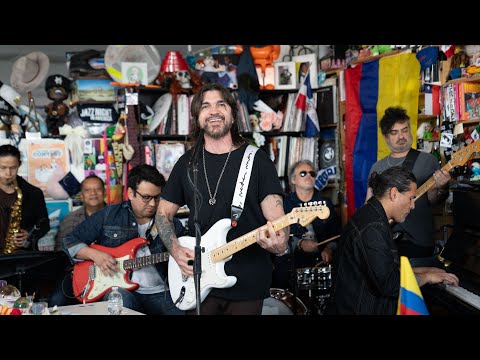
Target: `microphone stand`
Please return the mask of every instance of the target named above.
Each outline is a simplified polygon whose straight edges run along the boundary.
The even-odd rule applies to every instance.
[[[200,287],[201,269],[201,255],[202,251],[201,244],[201,231],[198,219],[198,214],[200,210],[202,202],[202,195],[198,188],[198,163],[199,153],[203,145],[203,136],[204,132],[202,128],[199,134],[192,157],[191,166],[193,174],[193,183],[187,168],[187,177],[193,189],[194,195],[194,218],[193,216],[196,244],[194,250],[194,261],[193,265],[194,275],[194,282],[196,294],[196,315],[200,315],[201,295]]]
[[[194,163],[192,168],[193,172],[194,201],[194,223],[196,244],[194,250],[194,262],[193,266],[194,272],[194,280],[196,295],[196,315],[200,315],[201,295],[200,287],[201,269],[201,233],[200,226],[198,220],[198,215],[200,208],[199,203],[202,201],[199,199],[200,193],[197,186],[198,182],[198,161]]]

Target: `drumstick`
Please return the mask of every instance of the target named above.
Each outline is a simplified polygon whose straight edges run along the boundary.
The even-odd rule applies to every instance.
[[[332,237],[321,242],[315,245],[316,247],[328,242],[329,242],[336,239],[340,237],[342,235],[337,235],[333,237]]]

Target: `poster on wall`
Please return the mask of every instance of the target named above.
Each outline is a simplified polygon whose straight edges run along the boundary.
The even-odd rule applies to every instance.
[[[44,193],[46,197],[51,197],[47,190],[49,183],[57,182],[65,176],[69,170],[67,159],[68,154],[65,143],[63,141],[47,139],[42,139],[27,143],[28,173],[28,181],[33,185],[41,189]]]

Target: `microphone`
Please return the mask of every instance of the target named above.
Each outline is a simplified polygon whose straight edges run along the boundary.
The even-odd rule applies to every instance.
[[[204,143],[204,129],[200,129],[199,134],[190,159],[189,166],[192,166],[197,165],[199,156]]]
[[[32,247],[34,250],[38,250],[37,247],[38,238],[37,238],[36,234],[41,228],[42,224],[50,220],[47,218],[43,218],[39,220],[29,232],[28,235],[26,242],[27,246],[29,246],[31,242],[32,243]]]

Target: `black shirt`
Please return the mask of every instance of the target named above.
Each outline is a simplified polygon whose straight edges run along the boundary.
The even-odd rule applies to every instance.
[[[210,294],[227,299],[236,300],[252,300],[268,298],[271,280],[272,268],[270,253],[255,243],[234,254],[231,260],[225,262],[225,271],[227,275],[237,276],[237,282],[233,287],[225,289],[213,289]],[[274,164],[263,150],[259,150],[256,154],[243,212],[238,222],[238,226],[230,230],[227,235],[227,242],[237,238],[266,224],[260,205],[267,195],[276,194],[283,196],[283,191]],[[201,230],[202,237],[218,220],[231,217],[231,208],[237,177],[245,150],[247,145],[244,145],[232,152],[219,184],[215,205],[211,206],[208,201],[210,197],[207,189],[203,164],[203,157],[199,155],[198,174],[198,187],[203,197],[201,204],[198,218]],[[190,210],[189,225],[189,235],[194,237],[194,202],[193,191],[187,177],[188,162],[191,155],[191,149],[181,157],[175,165],[165,187],[162,192],[162,198],[180,206],[187,204]],[[212,154],[205,150],[206,169],[212,196],[228,154]]]

